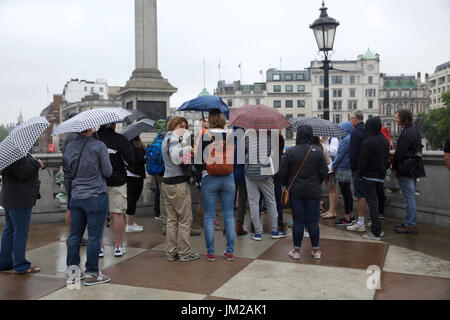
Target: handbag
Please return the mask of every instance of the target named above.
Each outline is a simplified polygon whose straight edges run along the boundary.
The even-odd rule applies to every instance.
[[[292,186],[299,173],[302,168],[312,149],[312,145],[311,145],[308,151],[296,174],[291,183],[287,189],[283,191],[282,198],[282,203],[285,207],[286,206],[289,204],[289,193]]]

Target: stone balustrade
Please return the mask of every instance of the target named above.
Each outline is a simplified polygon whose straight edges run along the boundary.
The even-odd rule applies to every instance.
[[[450,172],[445,165],[443,152],[436,152],[428,151],[423,154],[427,177],[419,180],[417,184],[417,222],[439,226],[450,227]],[[61,188],[56,183],[56,174],[61,171],[62,154],[41,154],[34,156],[43,160],[47,168],[40,170],[41,189],[40,190],[41,196],[33,210],[32,223],[64,222],[66,204],[57,199],[56,195],[61,192]],[[403,219],[405,212],[405,205],[395,177],[389,176],[385,182],[387,201],[385,215],[394,218]],[[144,189],[137,207],[144,207],[149,209],[143,210],[145,215],[153,215],[154,192],[156,188],[155,181],[151,176],[147,176],[144,185]],[[191,187],[192,205],[194,217],[200,216],[196,214],[199,194],[195,187]],[[4,211],[0,209],[0,225],[4,224]],[[326,186],[323,186],[323,198],[327,198]],[[194,221],[197,226],[199,221]]]

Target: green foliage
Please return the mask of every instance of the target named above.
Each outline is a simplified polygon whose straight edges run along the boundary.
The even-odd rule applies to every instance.
[[[2,125],[0,125],[0,141],[4,141],[3,140],[9,133],[9,131]]]
[[[428,114],[424,115],[424,130],[425,138],[428,140],[434,150],[440,149],[442,150],[445,143],[446,138],[450,135],[450,90],[442,94],[442,99],[445,105],[444,107],[439,109],[433,110]]]

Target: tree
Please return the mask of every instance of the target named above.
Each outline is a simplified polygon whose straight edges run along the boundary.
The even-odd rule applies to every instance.
[[[441,108],[432,111],[428,114],[424,115],[424,131],[425,137],[431,145],[432,149],[438,150],[438,149],[442,150],[445,143],[446,138],[450,135],[450,91],[446,91],[448,92],[443,93],[441,97],[443,102],[445,106]]]
[[[5,125],[0,125],[0,141],[4,141],[3,140],[9,133],[9,131],[3,126]]]

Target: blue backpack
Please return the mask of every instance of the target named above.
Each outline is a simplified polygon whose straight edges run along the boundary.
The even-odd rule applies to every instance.
[[[149,175],[160,175],[164,173],[165,169],[162,154],[162,144],[165,137],[164,133],[160,133],[152,144],[146,148],[146,169]]]

